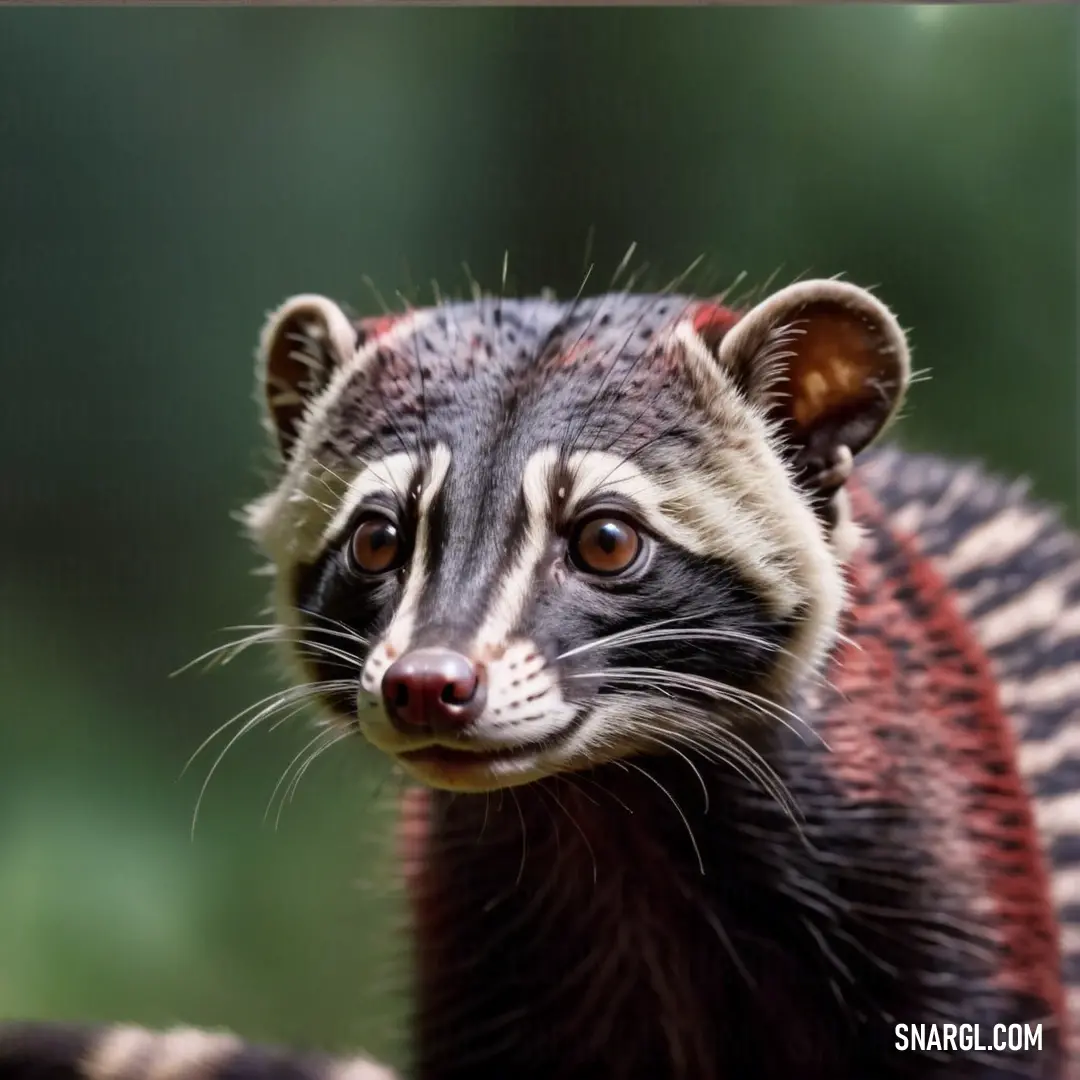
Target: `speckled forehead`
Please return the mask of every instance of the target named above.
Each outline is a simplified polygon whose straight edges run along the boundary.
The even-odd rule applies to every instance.
[[[611,443],[650,437],[688,415],[687,386],[680,377],[678,348],[673,345],[672,334],[698,302],[680,297],[606,295],[570,305],[540,300],[502,301],[493,298],[424,312],[409,332],[374,341],[370,358],[329,405],[326,453],[340,459],[402,449],[402,442],[452,446],[500,423],[512,413],[514,438],[527,443],[611,435]]]

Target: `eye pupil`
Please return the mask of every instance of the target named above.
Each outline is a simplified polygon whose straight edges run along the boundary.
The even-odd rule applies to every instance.
[[[395,537],[393,528],[389,526],[379,526],[371,531],[370,544],[372,550],[377,551],[384,547],[395,544]]]
[[[607,555],[617,554],[620,544],[625,542],[624,532],[616,522],[606,522],[597,530],[596,541],[600,549]]]
[[[351,547],[352,559],[358,569],[367,573],[382,573],[395,568],[399,564],[402,546],[397,526],[387,518],[378,515],[361,522],[354,532]]]
[[[641,548],[641,537],[630,524],[617,518],[599,517],[586,522],[579,530],[571,547],[571,559],[579,568],[591,573],[603,575],[614,575],[627,570],[634,563]]]

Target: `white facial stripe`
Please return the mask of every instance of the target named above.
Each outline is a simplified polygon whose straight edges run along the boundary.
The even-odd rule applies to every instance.
[[[451,453],[446,446],[439,444],[432,450],[430,465],[418,502],[416,535],[411,562],[402,599],[383,642],[399,656],[407,650],[412,634],[418,604],[426,585],[426,566],[429,541],[429,517],[431,505],[441,489],[451,464]]]
[[[622,494],[640,508],[644,524],[661,536],[697,555],[727,560],[759,588],[778,614],[787,615],[803,598],[802,590],[790,577],[790,564],[778,555],[777,546],[757,514],[753,513],[729,486],[689,468],[675,470],[661,478],[649,476],[634,464],[605,451],[584,451],[571,457],[571,471],[575,483],[568,497],[568,510],[572,513],[589,497],[604,492]]]
[[[339,537],[348,524],[356,510],[367,497],[379,491],[390,491],[403,502],[407,499],[410,484],[416,469],[416,458],[403,452],[369,463],[360,470],[350,484],[337,510],[321,538],[321,550]]]
[[[527,525],[520,549],[512,567],[503,579],[490,609],[474,640],[473,649],[478,653],[505,645],[526,604],[537,566],[547,550],[550,539],[551,519],[550,495],[552,478],[558,455],[555,447],[549,447],[532,455],[523,472],[522,489],[527,511]]]
[[[602,451],[585,451],[574,454],[570,461],[572,487],[567,496],[566,507],[568,514],[573,515],[586,500],[601,493],[619,494],[629,499],[642,510],[645,524],[681,546],[698,554],[708,554],[707,549],[693,530],[686,527],[664,510],[664,505],[670,498],[671,492],[664,485],[649,477],[634,464],[617,455]]]

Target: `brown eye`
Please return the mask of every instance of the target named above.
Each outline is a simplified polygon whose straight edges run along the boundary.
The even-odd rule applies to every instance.
[[[642,546],[641,535],[626,521],[613,517],[596,517],[586,522],[578,529],[570,546],[570,557],[580,569],[599,575],[613,575],[624,572],[635,562]]]
[[[350,549],[351,561],[356,569],[369,574],[381,574],[399,567],[403,553],[402,542],[397,525],[389,518],[382,515],[372,515],[360,523],[353,534]]]

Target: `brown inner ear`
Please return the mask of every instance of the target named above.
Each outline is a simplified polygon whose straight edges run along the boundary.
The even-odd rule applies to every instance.
[[[854,310],[832,302],[818,302],[800,309],[792,323],[793,334],[783,343],[787,356],[783,374],[774,387],[779,393],[774,410],[789,426],[789,433],[810,459],[820,459],[827,449],[845,445],[855,455],[881,430],[897,398],[899,372],[892,346],[874,321]]]
[[[282,452],[287,453],[291,447],[308,402],[327,383],[332,365],[327,328],[319,313],[312,310],[301,310],[293,314],[277,330],[268,352],[266,371],[266,392],[269,409],[277,429]]]

